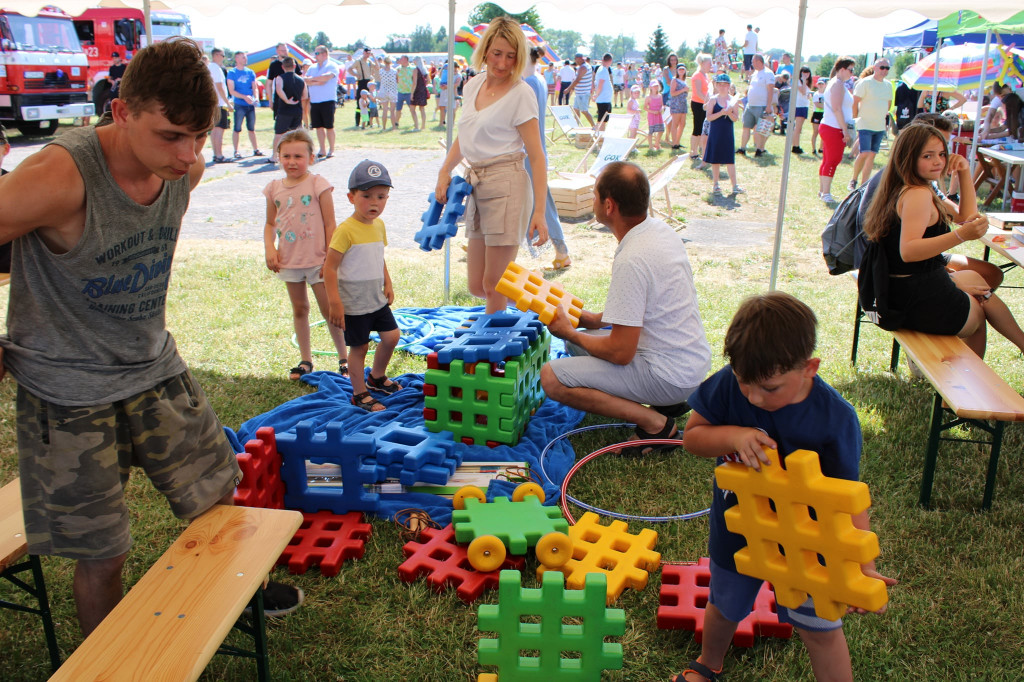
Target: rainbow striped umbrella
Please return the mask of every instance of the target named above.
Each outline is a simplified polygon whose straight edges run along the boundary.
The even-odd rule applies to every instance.
[[[931,54],[908,68],[901,76],[902,80],[912,88],[918,90],[932,90],[937,80],[937,90],[945,92],[975,89],[979,87],[984,56],[984,45],[967,44],[944,47],[939,51],[938,69],[936,75],[936,53]],[[999,45],[991,44],[985,62],[985,82],[989,85],[996,81],[1003,82],[1007,76],[1024,77],[1024,60],[1018,51],[1010,51]]]

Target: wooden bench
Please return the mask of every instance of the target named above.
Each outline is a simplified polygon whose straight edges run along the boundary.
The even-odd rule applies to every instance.
[[[21,499],[20,481],[17,479],[0,488],[0,576],[36,599],[38,608],[0,599],[0,608],[32,613],[41,617],[52,669],[57,670],[61,663],[61,659],[49,606],[39,556],[28,555]],[[25,581],[19,574],[30,572],[32,580],[31,584]]]
[[[940,440],[970,442],[990,446],[990,455],[982,504],[983,511],[990,509],[994,493],[995,481],[1004,425],[1008,422],[1024,422],[1024,398],[1013,389],[958,337],[934,335],[906,330],[892,331],[893,341],[889,370],[896,372],[901,347],[916,364],[935,391],[919,502],[922,506],[929,507],[935,468]],[[972,425],[989,435],[991,440],[944,437],[943,432],[963,424]],[[855,365],[861,324],[870,322],[857,299],[851,363]]]
[[[302,522],[301,512],[217,505],[192,522],[182,534],[50,679],[83,682],[98,680],[160,680],[164,682],[196,680],[216,652],[255,658],[260,682],[270,681],[261,584]],[[220,645],[234,625],[254,638],[254,652]],[[252,617],[247,621],[239,619],[247,605],[252,606]]]

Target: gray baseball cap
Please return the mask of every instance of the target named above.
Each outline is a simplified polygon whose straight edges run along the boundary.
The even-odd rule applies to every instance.
[[[358,163],[351,173],[348,184],[349,190],[354,190],[363,191],[378,186],[382,186],[393,187],[388,171],[383,165],[377,162],[366,159]]]

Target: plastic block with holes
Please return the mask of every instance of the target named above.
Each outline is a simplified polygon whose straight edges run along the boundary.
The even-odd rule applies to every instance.
[[[552,572],[543,575],[541,589],[523,588],[519,571],[502,571],[499,579],[498,604],[478,606],[478,630],[496,633],[498,638],[481,638],[478,643],[478,661],[482,666],[497,666],[497,679],[521,682],[546,682],[599,680],[603,670],[622,669],[623,652],[621,643],[604,641],[611,637],[621,637],[625,631],[625,611],[606,607],[605,599],[607,590],[605,575],[598,573],[590,574],[582,590],[565,590],[562,573]]]
[[[538,336],[546,332],[546,328],[534,312],[513,313],[507,310],[498,313],[473,315],[466,318],[462,326],[452,332],[455,337],[467,334],[482,334],[516,332],[523,336],[532,344]]]
[[[343,562],[348,559],[362,558],[365,550],[365,541],[372,533],[372,525],[365,523],[362,512],[352,512],[342,515],[322,511],[314,513],[304,513],[302,524],[278,560],[278,565],[287,565],[291,574],[303,574],[313,566],[319,566],[321,574],[327,578],[337,575]]]
[[[567,533],[570,529],[558,506],[544,506],[536,496],[529,495],[523,500],[515,503],[506,497],[496,497],[489,504],[474,498],[464,499],[465,509],[452,511],[452,521],[457,542],[468,543],[483,534],[498,537],[512,555],[525,555],[530,547],[535,546],[540,538],[551,532]]]
[[[702,642],[705,611],[709,596],[710,573],[709,558],[699,558],[698,564],[686,565],[666,565],[662,567],[662,583],[660,593],[660,605],[657,611],[657,628],[662,629],[686,629],[694,632],[694,639],[697,644]],[[771,637],[786,639],[792,637],[792,625],[780,623],[777,615],[775,597],[768,583],[763,583],[757,595],[752,612],[739,623],[732,640],[735,646],[747,648],[753,646],[756,636]]]
[[[545,280],[540,273],[527,270],[513,261],[509,264],[495,288],[497,292],[506,296],[514,302],[517,309],[524,311],[529,310],[537,313],[541,322],[548,324],[553,319],[555,310],[560,304],[565,306],[573,327],[578,326],[584,304],[581,300],[565,292],[559,285]]]
[[[472,186],[460,176],[453,176],[448,186],[446,203],[442,205],[437,201],[434,192],[429,195],[430,204],[427,211],[422,214],[422,228],[415,233],[414,238],[423,251],[437,250],[442,248],[446,239],[453,237],[457,234],[457,222],[464,212],[466,199],[472,191]]]
[[[398,567],[399,577],[405,582],[412,582],[425,575],[428,583],[438,593],[450,586],[456,586],[456,594],[463,602],[470,603],[478,599],[485,590],[497,588],[500,569],[521,570],[525,562],[525,557],[508,556],[498,571],[480,572],[472,568],[468,559],[466,547],[455,544],[454,527],[450,524],[442,529],[425,528],[419,532],[423,541],[409,541],[402,548],[407,559]]]
[[[630,534],[625,521],[613,520],[609,526],[600,525],[598,514],[587,512],[568,532],[573,548],[572,559],[558,569],[550,569],[542,565],[537,570],[538,579],[547,571],[557,570],[565,574],[568,589],[582,589],[587,575],[598,572],[607,576],[607,604],[614,602],[628,586],[639,591],[647,586],[650,571],[655,571],[660,565],[661,555],[653,550],[658,538],[657,533],[650,529],[642,529],[639,534]]]
[[[737,571],[741,573],[766,580],[773,584],[778,604],[795,609],[811,595],[818,616],[832,620],[839,619],[850,605],[874,612],[888,602],[884,581],[864,575],[860,566],[879,556],[879,546],[876,534],[853,527],[852,516],[868,509],[870,502],[868,487],[862,482],[825,477],[821,472],[817,453],[800,449],[788,455],[783,469],[777,451],[765,448],[770,463],[756,470],[736,462],[727,462],[714,469],[719,489],[734,491],[738,503],[724,513],[728,531],[744,535],[748,545],[734,554]]]
[[[294,432],[280,433],[276,436],[278,450],[282,458],[282,475],[285,485],[285,507],[307,512],[330,511],[336,514],[345,514],[351,511],[377,512],[379,495],[367,492],[362,484],[375,482],[375,469],[362,464],[363,460],[373,455],[375,451],[373,438],[363,435],[345,436],[342,422],[327,423],[326,432],[314,433],[313,421],[301,421],[295,427]],[[306,460],[319,464],[336,464],[341,468],[342,487],[309,487],[307,483]]]
[[[237,461],[243,476],[235,491],[233,500],[235,505],[258,508],[283,509],[285,488],[281,476],[281,458],[277,450],[274,429],[270,427],[262,427],[257,430],[255,438],[246,443],[245,452],[237,454]]]
[[[402,485],[410,486],[419,482],[436,485],[444,485],[462,462],[462,454],[456,450],[452,432],[433,433],[421,425],[409,426],[393,421],[381,426],[369,426],[358,433],[374,437],[376,451],[373,457],[364,458],[363,466],[374,467],[375,481],[379,482],[389,478],[399,480]]]

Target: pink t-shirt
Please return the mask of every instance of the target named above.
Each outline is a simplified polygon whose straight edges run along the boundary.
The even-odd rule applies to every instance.
[[[320,205],[320,197],[323,192],[334,190],[329,181],[319,175],[311,173],[294,187],[285,187],[283,179],[274,180],[265,187],[262,193],[277,206],[276,220],[274,225],[281,268],[300,269],[323,266],[326,256],[326,238],[325,227]]]
[[[664,104],[661,94],[647,96],[645,103],[645,109],[647,113],[648,126],[660,124],[663,124],[662,111]]]

